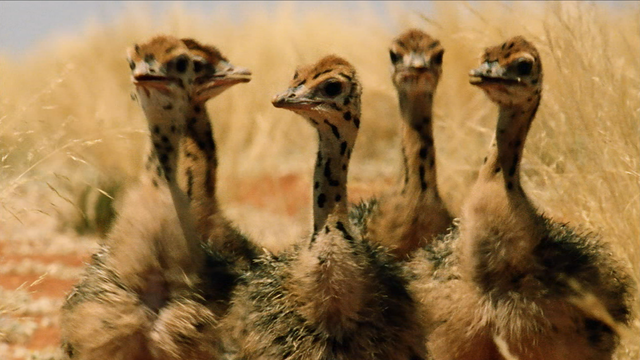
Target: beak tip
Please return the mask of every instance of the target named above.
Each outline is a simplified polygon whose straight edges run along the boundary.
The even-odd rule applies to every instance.
[[[284,102],[282,97],[275,95],[271,100],[272,105],[277,108],[281,108],[283,106]]]
[[[241,67],[237,67],[235,68],[234,68],[232,73],[237,76],[241,77],[247,82],[251,81],[252,73],[248,68]]]

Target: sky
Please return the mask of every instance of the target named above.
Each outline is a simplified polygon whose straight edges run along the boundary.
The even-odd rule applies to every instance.
[[[73,33],[82,30],[88,22],[107,24],[119,18],[122,13],[128,8],[128,3],[137,3],[134,1],[0,1],[0,54],[12,56],[19,56],[26,53],[29,49],[50,36],[57,34]],[[199,12],[210,13],[233,2],[229,1],[183,1],[184,8],[190,12]],[[173,5],[171,1],[145,1],[145,6],[150,7],[152,11],[160,14]],[[404,2],[403,6],[409,9],[419,9],[423,10],[429,6],[427,2]],[[385,19],[385,3],[372,1],[370,5]],[[273,1],[259,2],[255,1],[269,12],[279,4]],[[320,2],[300,2],[298,6],[302,9],[311,9]]]
[[[0,0],[0,55],[18,57],[26,53],[40,42],[57,34],[76,33],[86,27],[88,23],[108,24],[119,18],[129,7],[133,3],[142,3],[154,13],[161,14],[174,5],[175,1],[8,1]],[[217,9],[227,9],[233,1],[181,1],[186,11],[197,13],[211,13]],[[428,14],[432,1],[407,1],[393,2],[410,11],[415,10]],[[380,1],[365,1],[370,5],[383,21],[388,21],[391,27],[393,21],[387,12],[386,4]],[[322,3],[333,3],[330,1],[298,1],[297,10],[311,10]],[[277,1],[251,1],[265,11],[273,11],[279,5]],[[350,1],[342,1],[341,5],[346,4],[347,8],[355,8],[358,2]],[[606,2],[613,7],[623,7],[629,4],[624,2]]]

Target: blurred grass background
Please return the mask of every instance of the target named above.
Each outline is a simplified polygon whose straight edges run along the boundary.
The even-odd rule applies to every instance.
[[[286,87],[297,65],[311,63],[329,52],[343,56],[356,66],[364,88],[362,125],[350,171],[352,200],[384,190],[394,182],[400,167],[399,116],[395,91],[390,80],[388,49],[391,39],[408,27],[419,27],[440,40],[445,48],[443,75],[434,101],[434,131],[440,189],[451,210],[457,215],[490,143],[498,109],[477,89],[468,84],[468,71],[477,66],[482,49],[521,34],[537,46],[543,59],[544,83],[543,99],[523,156],[523,185],[533,201],[548,215],[598,233],[612,245],[614,253],[626,261],[637,283],[640,269],[640,62],[640,6],[636,1],[617,5],[579,2],[445,2],[432,3],[432,12],[408,12],[394,3],[386,5],[395,22],[388,27],[365,1],[357,11],[345,12],[338,3],[324,4],[313,11],[300,12],[293,3],[280,3],[275,12],[265,13],[252,4],[229,4],[226,11],[193,14],[178,5],[155,19],[143,5],[131,6],[125,15],[110,25],[90,26],[75,36],[53,37],[20,59],[0,58],[0,238],[18,242],[25,231],[49,238],[52,232],[70,234],[104,233],[112,216],[112,202],[141,170],[147,128],[142,112],[130,96],[132,89],[124,49],[159,33],[192,38],[218,46],[233,64],[250,68],[254,75],[251,83],[236,86],[208,104],[220,150],[219,195],[229,215],[245,230],[273,249],[283,246],[308,231],[310,180],[317,142],[312,128],[292,113],[273,108],[269,99]],[[638,359],[639,324],[637,320],[618,353],[618,359]],[[290,186],[297,186],[299,201],[285,197]],[[246,21],[234,22],[228,18],[229,12],[241,12]],[[281,192],[273,191],[268,184],[282,186]]]

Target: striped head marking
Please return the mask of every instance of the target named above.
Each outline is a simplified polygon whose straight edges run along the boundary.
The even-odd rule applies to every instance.
[[[479,68],[470,71],[470,83],[483,89],[491,100],[501,105],[527,104],[540,97],[542,82],[542,66],[539,54],[536,48],[521,36],[517,36],[508,40],[502,44],[486,49],[482,57],[482,62]]]
[[[410,91],[421,91],[434,92],[442,72],[442,65],[444,50],[440,42],[419,29],[411,29],[404,32],[394,39],[390,47],[389,52],[392,68],[392,79],[394,84],[398,90]]]
[[[195,76],[193,93],[193,97],[196,102],[203,102],[220,94],[235,84],[250,82],[252,73],[248,69],[234,66],[222,54],[216,47],[202,44],[193,39],[182,39],[181,41],[186,45],[194,60],[194,68]]]
[[[138,91],[140,97],[155,97],[159,96],[169,98],[188,94],[193,84],[194,72],[194,64],[187,47],[183,42],[176,38],[165,36],[158,36],[145,43],[131,47],[127,50],[128,60],[132,73],[132,80]]]

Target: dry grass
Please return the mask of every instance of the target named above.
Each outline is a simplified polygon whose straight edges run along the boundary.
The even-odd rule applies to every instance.
[[[435,3],[433,13],[406,13],[400,5],[389,4],[389,12],[395,15],[395,28],[386,27],[364,3],[360,12],[349,14],[351,21],[335,14],[337,3],[310,13],[297,12],[291,4],[282,4],[271,15],[238,4],[229,9],[243,13],[247,21],[233,24],[225,13],[191,15],[179,7],[154,22],[143,8],[131,8],[127,16],[110,26],[90,28],[74,38],[54,39],[50,44],[32,50],[24,60],[0,59],[0,228],[13,229],[12,236],[19,239],[21,228],[30,228],[43,213],[56,219],[62,229],[92,216],[80,194],[89,187],[110,192],[134,178],[140,169],[145,134],[142,113],[129,96],[131,89],[123,49],[160,32],[193,38],[218,45],[233,63],[250,68],[254,74],[253,82],[235,87],[208,106],[214,117],[216,138],[221,147],[220,193],[232,216],[250,233],[261,233],[266,242],[287,242],[305,230],[309,214],[304,208],[297,217],[274,221],[276,215],[239,204],[234,186],[238,180],[257,181],[263,177],[296,174],[308,181],[311,172],[315,143],[313,130],[291,113],[271,107],[270,96],[285,88],[297,65],[312,62],[326,53],[340,54],[357,66],[364,87],[363,124],[349,177],[355,184],[368,184],[379,178],[395,178],[399,165],[398,130],[399,118],[394,90],[390,81],[387,47],[396,33],[410,26],[419,26],[441,40],[445,50],[443,78],[435,100],[435,140],[438,151],[439,175],[444,198],[456,214],[473,181],[495,126],[496,109],[480,91],[468,85],[467,72],[476,65],[482,49],[519,33],[534,42],[541,52],[546,79],[540,112],[532,128],[523,159],[524,187],[539,207],[556,218],[594,230],[610,241],[616,254],[627,260],[636,280],[640,269],[640,140],[639,136],[640,86],[640,6],[636,3],[603,4],[583,3]],[[620,359],[638,358],[638,321],[618,353]]]

